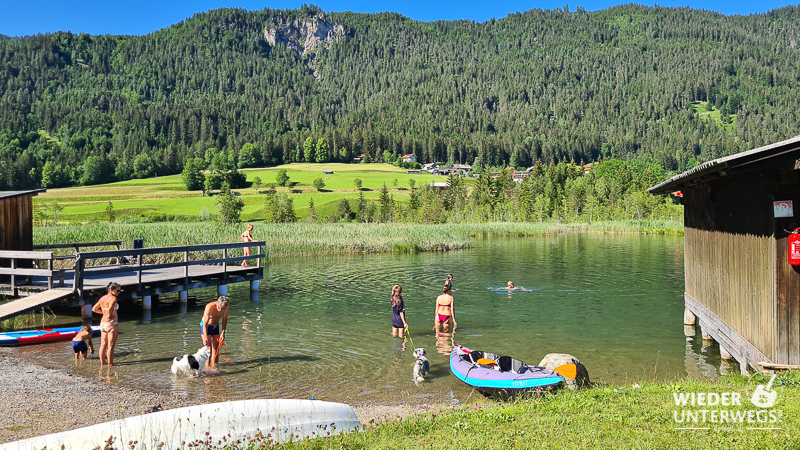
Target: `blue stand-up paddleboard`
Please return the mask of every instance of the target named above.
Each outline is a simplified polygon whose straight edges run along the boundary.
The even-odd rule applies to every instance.
[[[13,346],[35,344],[64,340],[71,340],[81,331],[82,327],[71,327],[67,328],[58,328],[20,331],[6,332],[0,333],[0,346]],[[101,332],[99,325],[92,327],[94,337],[100,336]]]

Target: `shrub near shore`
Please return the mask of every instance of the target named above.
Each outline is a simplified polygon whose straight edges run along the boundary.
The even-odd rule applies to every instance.
[[[333,254],[357,254],[391,252],[443,251],[468,248],[472,245],[475,237],[505,237],[554,235],[571,231],[610,233],[637,233],[682,234],[682,224],[674,222],[632,221],[585,225],[576,224],[564,225],[549,223],[494,223],[433,225],[396,223],[382,224],[361,224],[357,223],[335,224],[296,223],[280,224],[254,223],[253,237],[267,242],[265,252],[267,259],[282,257]],[[205,222],[164,222],[143,224],[92,224],[34,228],[34,243],[38,245],[79,242],[123,241],[122,248],[130,248],[134,239],[144,239],[146,247],[164,247],[238,242],[244,225],[227,225]],[[209,255],[191,255],[196,258]]]

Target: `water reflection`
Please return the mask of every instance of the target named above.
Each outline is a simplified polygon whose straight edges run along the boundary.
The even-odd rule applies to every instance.
[[[436,340],[435,345],[439,354],[445,355],[449,357],[454,347],[455,339],[455,331],[450,332],[444,331],[437,331],[436,334]]]

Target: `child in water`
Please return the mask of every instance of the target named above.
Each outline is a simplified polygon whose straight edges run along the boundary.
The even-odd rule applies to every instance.
[[[91,327],[87,325],[82,328],[72,340],[72,345],[75,355],[76,364],[79,359],[79,355],[81,355],[83,360],[87,360],[87,350],[94,354],[93,341],[93,332]]]

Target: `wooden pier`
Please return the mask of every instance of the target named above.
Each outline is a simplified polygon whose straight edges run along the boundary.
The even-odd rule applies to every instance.
[[[104,294],[107,285],[111,282],[119,283],[123,289],[118,299],[143,298],[143,308],[148,309],[150,297],[172,292],[182,292],[194,289],[261,280],[264,276],[261,260],[265,255],[261,252],[265,242],[259,242],[168,247],[82,252],[76,251],[74,255],[56,256],[51,252],[18,252],[0,251],[0,257],[11,261],[11,268],[0,268],[0,276],[6,276],[6,280],[0,282],[0,291],[16,296],[26,293],[33,295],[0,305],[0,321],[66,300],[71,300],[75,306],[91,304]],[[243,247],[253,247],[258,249],[250,257],[241,256]],[[254,260],[256,265],[243,268],[240,264],[246,260]],[[55,268],[60,259],[71,268]],[[60,248],[73,248],[75,244],[65,244]],[[92,246],[92,243],[82,243],[81,246]],[[48,266],[40,269],[39,264]],[[148,260],[161,262],[147,263]]]

